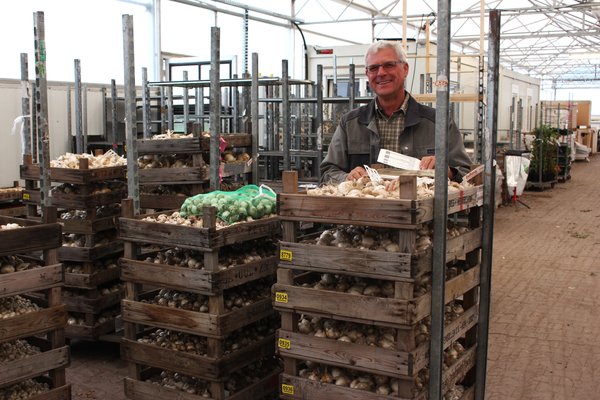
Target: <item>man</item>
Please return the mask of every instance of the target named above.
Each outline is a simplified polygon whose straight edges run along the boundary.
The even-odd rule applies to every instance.
[[[369,84],[376,96],[371,102],[349,112],[343,116],[333,136],[326,156],[320,166],[322,182],[340,183],[345,180],[357,179],[368,174],[362,166],[376,163],[380,149],[387,149],[421,159],[420,169],[435,169],[435,110],[419,103],[405,90],[405,82],[409,69],[406,55],[399,42],[387,41],[377,41],[368,48],[365,57],[366,72]],[[448,151],[449,178],[458,181],[469,171],[471,161],[464,147],[461,135],[453,120],[449,124]]]

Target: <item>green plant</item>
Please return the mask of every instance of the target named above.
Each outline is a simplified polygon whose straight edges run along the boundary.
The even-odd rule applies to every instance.
[[[559,130],[546,125],[542,125],[534,130],[536,137],[532,142],[531,161],[529,168],[529,175],[538,179],[541,174],[544,180],[556,178],[558,169],[557,160],[557,155],[558,147],[557,140],[560,135]]]

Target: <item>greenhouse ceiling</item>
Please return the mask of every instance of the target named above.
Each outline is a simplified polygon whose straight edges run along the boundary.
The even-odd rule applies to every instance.
[[[500,10],[501,20],[500,49],[500,62],[505,67],[535,77],[557,88],[580,87],[600,87],[600,2],[587,0],[498,0],[494,1],[456,0],[451,3],[451,21],[450,25],[452,50],[467,54],[478,54],[483,42],[483,52],[487,51],[488,20],[490,10]],[[412,1],[404,0],[293,0],[288,3],[258,0],[241,2],[225,0],[172,0],[182,3],[208,8],[217,12],[242,12],[257,20],[294,26],[306,33],[336,40],[350,44],[368,43],[377,38],[402,37],[405,28],[407,38],[425,39],[427,33],[430,42],[435,42],[439,21],[437,21],[437,1],[431,0]],[[363,30],[353,28],[361,25],[368,27],[365,35]]]

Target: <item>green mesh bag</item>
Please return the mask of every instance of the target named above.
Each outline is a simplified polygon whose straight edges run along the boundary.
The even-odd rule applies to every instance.
[[[258,219],[276,212],[276,194],[272,189],[265,185],[258,186],[254,185],[246,185],[234,191],[215,191],[208,193],[196,195],[185,200],[180,209],[180,213],[182,217],[195,216],[201,216],[204,207],[211,206],[215,207],[217,211],[217,216],[223,221],[229,224],[237,222],[248,221],[249,218]]]

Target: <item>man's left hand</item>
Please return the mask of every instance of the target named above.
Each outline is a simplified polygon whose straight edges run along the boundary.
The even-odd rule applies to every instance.
[[[435,156],[426,156],[421,159],[421,161],[419,167],[421,169],[435,169]],[[452,179],[454,174],[450,167],[449,169],[448,167],[448,179]]]

